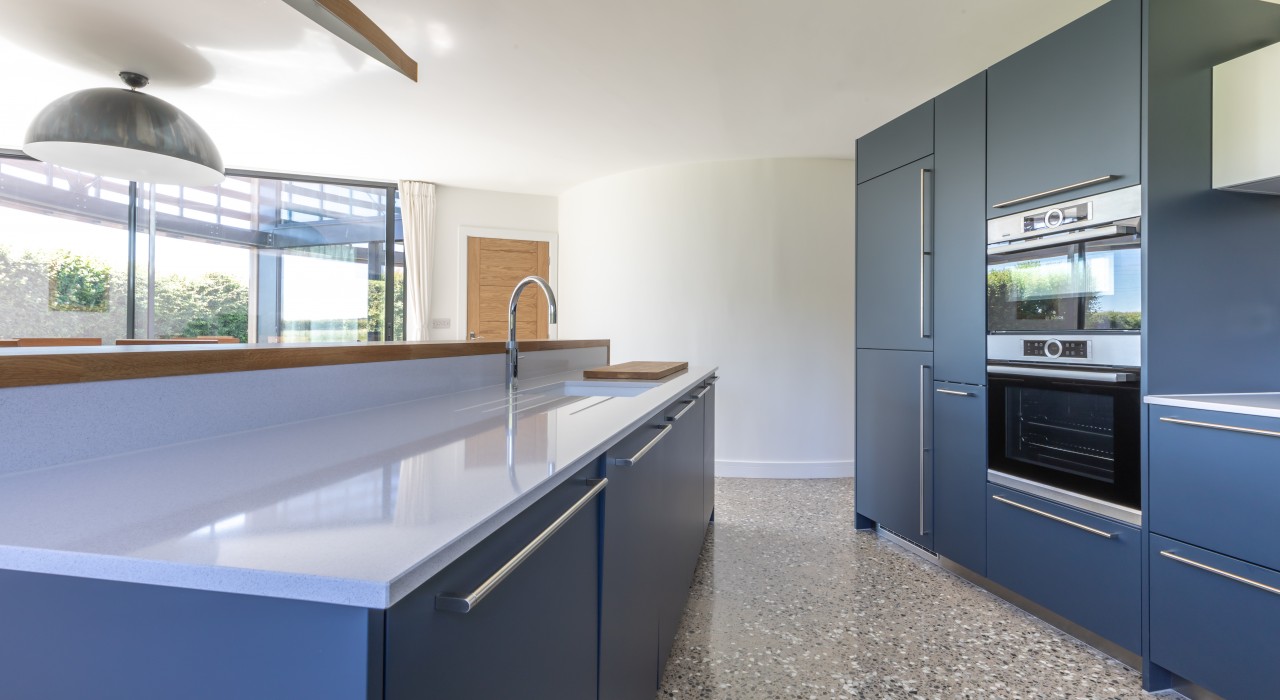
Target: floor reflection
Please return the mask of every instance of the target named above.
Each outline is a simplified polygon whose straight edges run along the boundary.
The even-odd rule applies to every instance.
[[[777,480],[717,479],[716,521],[707,540],[681,628],[666,669],[659,697],[747,700],[761,698],[1143,698],[1138,674],[980,589],[872,535],[853,531],[853,480]]]

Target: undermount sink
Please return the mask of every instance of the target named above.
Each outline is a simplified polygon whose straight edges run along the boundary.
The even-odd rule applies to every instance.
[[[637,396],[659,385],[659,382],[621,381],[583,381],[561,382],[527,390],[528,394],[559,396],[588,397],[632,397]]]

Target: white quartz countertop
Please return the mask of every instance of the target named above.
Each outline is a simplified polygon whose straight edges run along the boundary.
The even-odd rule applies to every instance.
[[[690,368],[633,397],[553,396],[560,382],[582,380],[580,371],[524,381],[512,412],[502,385],[221,436],[0,477],[0,568],[386,609],[708,376],[715,368]],[[515,430],[507,430],[513,412]]]
[[[1280,418],[1280,392],[1261,392],[1257,393],[1164,395],[1153,395],[1146,397],[1146,403],[1151,404],[1259,416]]]

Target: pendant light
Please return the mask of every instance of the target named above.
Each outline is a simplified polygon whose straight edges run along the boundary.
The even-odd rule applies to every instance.
[[[120,72],[120,77],[130,89],[110,88],[87,89],[66,95],[47,105],[31,123],[24,141],[23,151],[38,160],[84,172],[148,183],[200,186],[219,184],[225,177],[220,154],[206,132],[189,116],[169,103],[137,90],[150,82],[146,76],[131,72]]]

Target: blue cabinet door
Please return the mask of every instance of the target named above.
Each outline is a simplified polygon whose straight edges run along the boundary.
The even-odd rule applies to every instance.
[[[902,115],[861,138],[857,142],[857,181],[861,183],[931,154],[934,149],[934,103],[929,101]]]
[[[933,550],[932,523],[932,468],[929,449],[931,435],[933,384],[931,373],[931,353],[906,351],[858,350],[856,361],[856,513],[929,550]]]
[[[679,628],[705,534],[703,489],[704,479],[704,402],[694,397],[699,391],[695,391],[666,411],[667,420],[673,428],[662,460],[663,474],[660,500],[656,507],[664,512],[664,528],[659,539],[659,568],[663,579],[659,582],[658,625],[658,646],[659,676],[664,668]]]
[[[989,484],[987,577],[1068,620],[1136,653],[1141,653],[1141,564],[1140,531],[1130,526],[1049,501]]]
[[[993,66],[988,70],[987,218],[1132,185],[1140,182],[1142,42],[1141,0],[1114,0]],[[1116,178],[998,208],[998,204],[1110,176]]]
[[[630,458],[654,440],[667,441],[671,435],[660,415],[606,452],[604,472],[610,482],[605,494],[601,586],[599,699],[652,700],[659,681],[657,642],[658,638],[659,583],[662,557],[656,533],[665,530],[664,513],[660,507],[664,449],[656,446],[630,466],[618,466],[612,460]]]
[[[1226,698],[1280,698],[1280,665],[1276,662],[1280,642],[1280,573],[1153,534],[1150,543],[1150,660],[1159,665]]]
[[[933,159],[929,156],[857,186],[856,277],[857,348],[928,351],[932,349],[932,215],[931,196]]]
[[[984,72],[936,98],[936,127],[934,189],[933,311],[935,376],[938,380],[982,385],[986,383],[986,268],[985,201],[986,77]]]
[[[1149,412],[1149,514],[1151,531],[1274,569],[1280,569],[1280,545],[1275,534],[1280,532],[1280,511],[1275,494],[1280,493],[1280,436],[1280,419],[1152,405]]]
[[[704,398],[704,482],[703,493],[704,497],[703,518],[702,522],[705,527],[713,517],[715,506],[715,485],[714,481],[715,471],[715,385],[709,382],[707,392]]]
[[[981,386],[938,382],[934,386],[934,436],[933,440],[934,542],[937,553],[981,575],[986,575],[986,490],[987,482],[986,441],[986,388]]]
[[[597,658],[599,575],[600,497],[591,500],[468,613],[436,610],[436,596],[470,593],[506,564],[544,529],[589,494],[588,479],[598,472],[594,463],[545,496],[386,612],[386,699],[391,700],[428,697],[444,699],[499,698],[532,698],[552,700],[591,700],[597,697]]]

